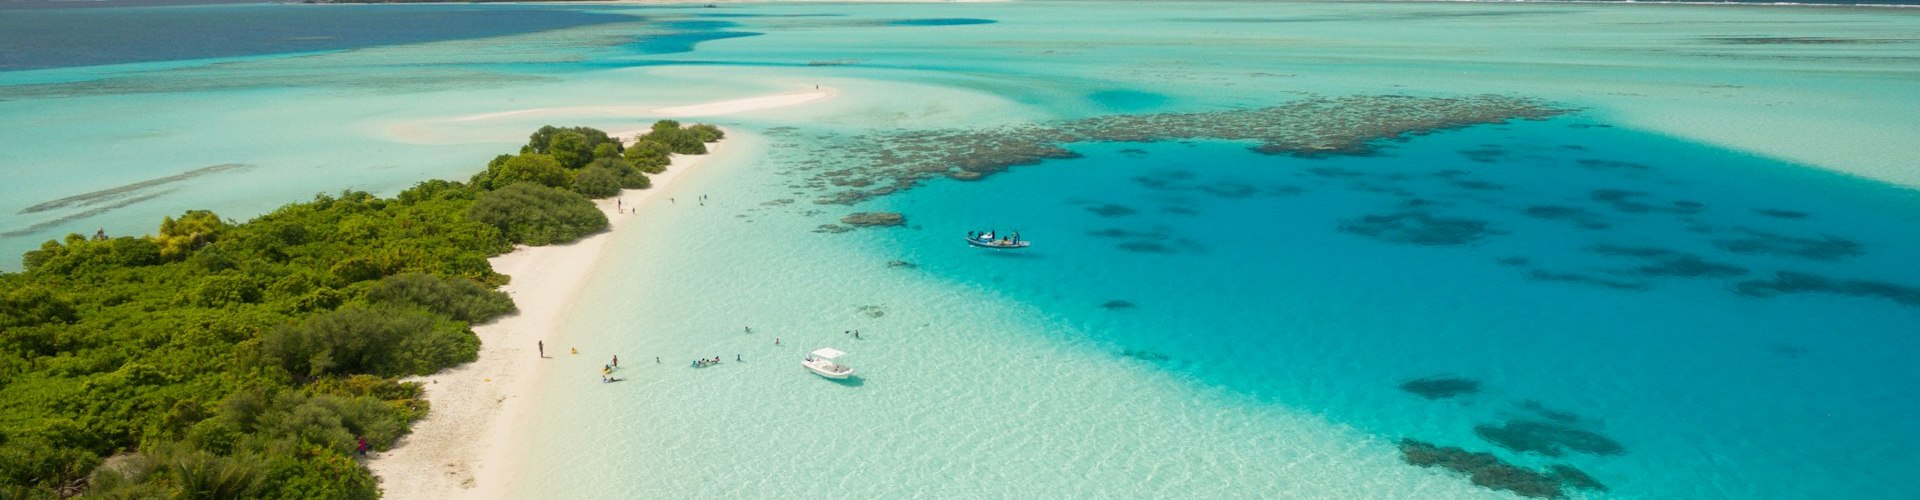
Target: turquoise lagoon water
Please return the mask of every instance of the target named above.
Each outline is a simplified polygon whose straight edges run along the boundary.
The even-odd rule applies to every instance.
[[[1395,442],[1408,438],[1491,453],[1523,466],[1574,465],[1610,488],[1571,495],[1638,498],[1899,498],[1920,495],[1912,425],[1914,370],[1920,171],[1914,170],[1920,16],[1889,9],[1463,4],[1018,3],[985,5],[759,5],[722,8],[539,6],[633,20],[499,37],[299,54],[0,72],[0,116],[33,126],[6,136],[5,231],[84,214],[0,240],[10,250],[75,230],[144,233],[159,215],[205,206],[239,218],[318,191],[354,188],[390,193],[424,177],[461,178],[542,122],[638,128],[647,108],[829,85],[841,96],[821,104],[709,119],[734,129],[729,154],[670,187],[676,200],[614,237],[615,250],[556,341],[584,353],[551,361],[512,446],[526,446],[509,490],[516,497],[707,497],[1438,498],[1502,496],[1454,474],[1406,465]],[[818,174],[850,165],[833,148],[905,131],[969,129],[1126,113],[1212,111],[1273,105],[1313,96],[1402,94],[1443,98],[1484,93],[1534,97],[1577,109],[1565,117],[1448,131],[1385,143],[1373,156],[1310,158],[1254,154],[1245,143],[1206,141],[1069,145],[1081,158],[1043,162],[973,182],[940,180],[851,207],[819,204]],[[1616,442],[1619,449],[1513,451],[1488,438],[1512,422],[1545,422]],[[249,165],[58,210],[18,213],[37,203],[226,163]],[[803,351],[829,345],[851,351],[859,382],[831,384],[793,366]],[[1037,246],[1024,253],[979,252],[954,239],[980,227],[1020,231]],[[834,234],[815,230],[856,210],[902,211],[909,226]],[[1479,392],[1429,400],[1399,387],[1424,376],[1473,379]],[[625,357],[622,384],[600,385],[595,372],[609,354]],[[102,136],[100,151],[59,149],[60,137]],[[729,360],[711,369],[685,366],[703,355]]]

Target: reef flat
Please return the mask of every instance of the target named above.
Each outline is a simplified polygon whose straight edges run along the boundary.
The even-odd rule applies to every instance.
[[[1253,150],[1264,154],[1309,157],[1371,154],[1384,141],[1463,127],[1525,119],[1543,119],[1570,112],[1568,108],[1529,98],[1498,95],[1451,97],[1416,97],[1397,95],[1357,95],[1336,97],[1310,97],[1280,105],[1254,109],[1180,113],[1121,114],[1055,122],[981,129],[901,130],[864,134],[819,153],[806,169],[810,175],[792,187],[814,191],[817,204],[850,204],[912,188],[929,179],[979,180],[1014,166],[1079,157],[1066,144],[1089,142],[1146,142],[1188,140],[1251,141]]]

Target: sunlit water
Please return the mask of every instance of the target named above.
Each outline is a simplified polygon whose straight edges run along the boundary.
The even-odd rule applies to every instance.
[[[652,116],[585,110],[449,122],[479,114],[547,107],[671,105],[829,85],[841,96],[817,105],[710,119],[736,130],[729,155],[672,186],[674,200],[614,237],[616,248],[556,342],[583,352],[549,361],[525,429],[502,446],[527,446],[512,488],[517,496],[1217,498],[1285,496],[1427,498],[1499,495],[1449,473],[1405,465],[1395,441],[1408,438],[1488,452],[1523,466],[1574,465],[1611,489],[1577,495],[1659,498],[1893,498],[1920,495],[1913,412],[1920,238],[1915,146],[1920,16],[1894,10],[1579,5],[1021,3],[963,6],[541,7],[632,15],[636,20],[488,39],[360,48],[343,52],[0,73],[0,117],[29,126],[4,137],[7,204],[0,228],[11,231],[133,199],[124,206],[0,239],[11,254],[68,231],[146,232],[158,215],[206,206],[240,218],[313,193],[351,187],[389,193],[424,177],[463,177],[542,122],[637,129]],[[820,204],[812,180],[829,148],[899,130],[960,129],[1127,113],[1207,111],[1273,105],[1309,96],[1404,94],[1445,97],[1489,92],[1534,97],[1578,109],[1570,116],[1448,131],[1387,143],[1373,156],[1312,159],[1254,154],[1245,143],[1206,141],[1070,145],[1083,158],[1050,161],[973,182],[941,180],[853,207]],[[1616,442],[1618,451],[1554,455],[1506,449],[1484,433],[1515,422],[1554,422]],[[230,162],[248,165],[83,204],[16,214],[43,202]],[[845,349],[861,379],[837,384],[802,371],[798,356],[821,345]],[[833,234],[814,231],[855,210],[901,211],[908,226]],[[1036,246],[1018,253],[972,249],[956,239],[974,229],[1018,230]],[[1423,376],[1473,379],[1478,392],[1428,400],[1399,387]],[[624,383],[599,384],[596,370],[617,353]],[[63,148],[62,137],[99,136],[100,148]],[[686,363],[713,355],[726,362],[697,370]]]

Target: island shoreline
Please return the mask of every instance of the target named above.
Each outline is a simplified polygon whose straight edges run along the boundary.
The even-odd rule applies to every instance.
[[[536,368],[541,361],[568,355],[567,347],[557,340],[576,300],[603,259],[607,258],[614,233],[645,211],[658,210],[675,181],[702,164],[724,155],[720,143],[711,143],[705,155],[675,155],[665,172],[652,176],[652,186],[646,189],[628,189],[613,197],[593,201],[609,220],[609,229],[567,244],[540,246],[517,245],[513,251],[488,259],[494,270],[513,279],[499,290],[513,297],[519,312],[472,328],[482,342],[476,361],[406,381],[421,383],[431,411],[391,450],[365,462],[381,483],[383,498],[503,498],[507,477],[499,472],[513,470],[518,450],[505,445],[525,413],[529,392],[547,373]]]

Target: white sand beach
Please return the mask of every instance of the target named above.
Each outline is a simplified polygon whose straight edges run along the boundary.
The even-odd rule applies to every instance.
[[[834,88],[816,86],[812,89],[770,95],[692,105],[657,108],[651,113],[671,118],[717,116],[793,106],[832,99],[838,95]]]
[[[595,201],[611,222],[609,230],[569,244],[520,248],[489,260],[496,271],[513,278],[502,290],[512,297],[520,313],[472,328],[482,341],[477,361],[414,380],[424,384],[431,410],[394,449],[371,458],[367,464],[380,481],[386,499],[500,498],[508,475],[494,471],[511,470],[516,453],[504,444],[521,416],[528,390],[544,373],[536,342],[546,340],[546,357],[568,356],[568,347],[554,341],[578,295],[609,248],[612,233],[640,214],[656,208],[678,179],[712,157],[724,154],[720,143],[714,143],[706,155],[676,155],[664,173],[653,176],[651,189],[627,190],[613,198]]]
[[[525,132],[521,127],[503,127],[487,125],[506,125],[534,120],[588,125],[613,119],[641,117],[683,119],[746,113],[783,108],[826,101],[839,96],[836,88],[811,85],[803,89],[766,95],[686,105],[562,106],[501,111],[391,123],[386,126],[387,137],[408,144],[461,144],[510,141],[523,136]],[[608,130],[611,135],[626,137],[647,130],[639,128],[630,130]]]

